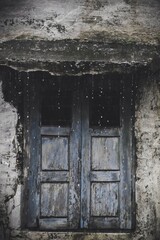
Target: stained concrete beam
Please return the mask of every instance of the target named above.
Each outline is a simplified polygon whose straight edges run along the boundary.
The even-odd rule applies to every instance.
[[[128,72],[141,67],[145,67],[149,68],[153,71],[157,71],[160,67],[160,47],[151,45],[136,44],[130,43],[131,44],[123,43],[97,43],[86,41],[85,43],[78,40],[45,41],[29,40],[12,40],[0,44],[0,65],[5,65],[20,71],[35,71],[39,70],[43,71],[47,71],[55,75],[71,75],[92,74],[111,72]]]

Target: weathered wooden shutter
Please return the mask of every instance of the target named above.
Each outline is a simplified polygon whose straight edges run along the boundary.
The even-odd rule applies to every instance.
[[[79,162],[80,140],[80,112],[79,99],[76,94],[70,91],[72,101],[71,106],[72,113],[70,126],[56,126],[56,122],[54,120],[58,122],[57,116],[52,116],[52,110],[48,109],[51,113],[48,114],[55,122],[50,124],[50,119],[44,120],[45,125],[44,126],[40,124],[40,117],[42,123],[42,116],[40,116],[41,110],[42,112],[40,101],[41,97],[38,93],[38,89],[32,81],[32,87],[29,92],[30,97],[30,160],[29,195],[29,200],[28,227],[39,227],[39,229],[45,229],[49,230],[60,229],[77,229],[79,225],[80,213],[80,175],[78,166]],[[64,113],[65,109],[62,108],[59,116],[63,118]],[[54,98],[55,91],[52,91],[50,96]],[[53,114],[57,113],[55,109],[54,108]],[[47,101],[47,94],[44,99]],[[58,107],[56,102],[54,107]],[[46,119],[49,116],[45,116]]]
[[[101,230],[114,229],[132,229],[132,223],[133,196],[132,161],[132,97],[131,79],[126,80],[120,79],[108,81],[107,79],[90,80],[86,78],[82,81],[74,81],[69,84],[65,84],[60,90],[64,96],[64,92],[69,90],[70,102],[68,98],[61,97],[63,103],[69,102],[71,109],[71,115],[68,114],[68,108],[59,104],[56,99],[57,90],[56,86],[52,88],[50,92],[45,95],[44,101],[52,104],[46,104],[43,109],[49,105],[48,110],[42,113],[41,90],[44,87],[34,80],[34,74],[32,79],[27,79],[25,86],[26,98],[26,109],[25,114],[27,129],[26,134],[26,142],[25,146],[26,152],[28,174],[29,178],[27,185],[28,210],[27,219],[27,226],[31,228],[37,228],[46,230],[97,229]],[[59,115],[55,110],[55,106],[62,108]]]
[[[91,108],[89,98],[92,97],[90,92],[86,86],[85,87],[83,96],[82,115],[82,177],[81,194],[82,198],[81,217],[82,215],[81,224],[81,228],[98,229],[132,229],[132,179],[131,175],[132,157],[132,133],[131,104],[131,80],[126,82],[122,81],[117,93],[119,96],[119,103],[116,103],[120,106],[119,122],[119,126],[113,126],[112,123],[108,126],[98,126],[90,127],[89,108]],[[112,118],[113,125],[114,125],[116,119]],[[93,106],[93,111],[96,111],[96,106]],[[105,112],[106,116],[110,112]],[[97,113],[93,114],[96,118]],[[106,92],[104,92],[104,96],[108,93]]]

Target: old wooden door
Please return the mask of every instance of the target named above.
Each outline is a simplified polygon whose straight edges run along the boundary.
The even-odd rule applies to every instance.
[[[132,142],[131,131],[131,122],[130,117],[131,113],[130,98],[130,83],[126,84],[117,80],[107,81],[107,79],[92,79],[84,78],[79,80],[74,80],[70,82],[60,81],[52,82],[52,88],[42,84],[41,90],[37,91],[32,86],[30,109],[32,109],[30,119],[30,167],[33,171],[30,175],[30,186],[32,190],[29,194],[29,212],[28,217],[29,227],[39,227],[40,229],[57,230],[66,229],[70,230],[87,229],[131,229],[132,206],[131,165],[132,160],[131,147]]]

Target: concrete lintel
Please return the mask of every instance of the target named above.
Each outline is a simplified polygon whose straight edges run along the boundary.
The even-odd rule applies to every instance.
[[[20,71],[48,71],[52,74],[57,75],[70,75],[93,74],[111,72],[115,71],[120,72],[127,72],[140,67],[150,67],[152,71],[157,71],[160,67],[160,59],[160,47],[151,45],[142,45],[127,43],[111,43],[81,42],[77,40],[46,41],[30,40],[14,40],[0,43],[0,65],[3,65],[11,67]]]

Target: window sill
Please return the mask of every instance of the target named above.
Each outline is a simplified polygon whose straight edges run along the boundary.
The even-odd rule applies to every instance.
[[[89,233],[83,232],[52,232],[34,231],[26,231],[28,230],[22,231],[15,230],[11,232],[11,240],[21,240],[25,239],[32,240],[37,240],[41,239],[42,240],[55,239],[62,240],[77,240],[81,239],[86,240],[126,240],[131,240],[131,233],[103,233],[87,232]]]

